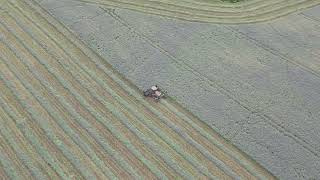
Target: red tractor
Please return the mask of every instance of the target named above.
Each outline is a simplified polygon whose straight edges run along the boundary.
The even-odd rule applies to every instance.
[[[143,92],[145,97],[150,97],[156,100],[157,101],[158,101],[162,98],[165,98],[165,93],[162,91],[160,89],[157,85],[156,85],[152,86],[152,87],[148,89]]]

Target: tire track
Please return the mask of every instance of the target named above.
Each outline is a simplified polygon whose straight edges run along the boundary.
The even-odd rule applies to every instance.
[[[112,127],[111,129],[113,129]]]
[[[185,179],[200,178],[234,178],[241,177],[245,179],[267,178],[272,179],[271,175],[254,163],[243,165],[248,159],[235,160],[236,149],[228,148],[232,153],[223,151],[226,144],[216,148],[216,138],[210,135],[211,140],[197,132],[200,127],[186,123],[183,110],[172,109],[166,104],[162,103],[156,104],[145,100],[136,89],[90,50],[32,1],[14,0],[9,0],[4,7],[5,12],[0,13],[0,49],[2,53],[0,57],[0,87],[4,93],[0,95],[0,112],[4,112],[5,116],[0,116],[11,120],[5,124],[12,130],[1,129],[2,134],[6,135],[6,140],[10,140],[10,146],[0,146],[0,151],[6,152],[7,148],[14,148],[13,155],[17,152],[26,152],[30,161],[20,155],[17,160],[24,160],[17,164],[13,164],[14,158],[8,164],[5,156],[0,156],[0,165],[6,162],[10,167],[0,172],[13,177],[22,169],[26,173],[32,173],[39,176],[41,172],[49,178],[59,177],[63,179],[76,178],[103,178],[174,179],[184,177]],[[14,146],[18,143],[22,148],[18,149]],[[192,117],[186,121],[193,121]],[[30,162],[37,162],[33,166]]]
[[[141,33],[133,27],[128,23],[123,20],[117,15],[109,11],[105,10],[109,15],[129,29],[129,30],[148,43],[153,47],[157,49],[165,55],[176,64],[181,67],[189,71],[204,81],[213,88],[217,89],[218,91],[234,101],[238,104],[243,108],[249,112],[257,115],[268,122],[272,126],[285,135],[289,137],[299,144],[304,148],[316,156],[320,158],[319,152],[307,142],[288,130],[269,116],[265,114],[261,111],[251,106],[244,101],[246,100],[237,99],[233,94],[233,93],[225,88],[217,82],[202,74],[188,64],[180,60],[174,56],[169,52],[160,46],[153,42],[153,40]],[[262,45],[255,42],[255,44],[273,54],[278,55],[270,51],[270,49],[265,49]],[[228,29],[239,34],[241,33],[233,29],[228,27],[225,27]],[[291,61],[287,60],[294,65],[296,65],[296,62]],[[320,77],[317,72],[313,73],[314,74]],[[245,36],[244,34],[240,36]],[[302,66],[297,66],[300,67]]]
[[[76,43],[79,45],[81,45],[83,51],[85,51],[87,55],[88,55],[94,59],[99,59],[101,63],[102,63],[108,67],[110,67],[110,65],[105,63],[105,61],[101,61],[98,56],[90,51],[87,51],[83,45],[80,41],[77,41]],[[116,79],[118,78],[119,80],[119,77],[115,77],[114,74],[114,73],[118,73],[114,71],[110,72],[111,71],[107,69],[102,66],[103,67],[99,66],[105,71],[106,72],[112,73],[107,75],[109,75],[113,77],[111,78]],[[120,78],[121,80],[117,82],[121,84],[121,86],[127,87],[124,89],[131,89],[123,83],[121,82],[126,80],[123,80],[125,79]],[[61,29],[64,33],[68,33],[71,37],[72,35],[63,29],[59,28],[60,31]],[[127,92],[131,95],[133,95],[132,92]],[[69,39],[74,42],[76,41],[73,40],[75,39]],[[57,24],[57,26],[60,24],[55,23],[56,26]],[[99,65],[100,64],[96,64],[98,67]],[[130,82],[126,82],[129,83],[130,85]],[[52,21],[51,22],[52,24]]]
[[[97,58],[94,53],[93,55],[91,52],[86,51],[86,49],[81,49],[84,50],[87,54],[88,55],[89,53],[90,57],[94,58],[92,59]],[[116,77],[111,73],[117,73],[115,72],[110,73],[112,74],[108,74],[110,75],[115,79],[119,78],[117,77]],[[121,85],[126,87],[126,89],[130,89],[128,88],[127,87],[127,86],[122,83],[120,83]],[[105,70],[104,71],[108,72],[110,70],[108,70],[103,67],[101,68]],[[80,45],[82,45],[81,42],[76,42]],[[111,65],[104,64],[109,67]],[[133,93],[129,92],[130,95],[133,95],[131,94]],[[69,33],[65,31],[64,31],[62,32]],[[99,61],[102,63],[104,63],[104,60],[103,62]],[[96,65],[99,66],[99,64]],[[72,40],[74,39],[69,39]],[[56,23],[55,25],[57,25]],[[120,80],[119,82],[121,82]]]

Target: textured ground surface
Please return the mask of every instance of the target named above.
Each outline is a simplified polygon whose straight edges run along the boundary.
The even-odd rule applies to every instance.
[[[244,23],[259,22],[274,19],[315,5],[320,4],[320,0],[250,0],[232,4],[233,3],[227,3],[217,0],[202,1],[194,0],[156,0],[158,1],[150,0],[81,0],[81,1],[129,9],[147,13],[187,20],[202,22],[227,23]]]
[[[171,100],[162,100],[159,104],[143,98],[140,91],[123,79],[102,59],[87,47],[42,9],[31,1],[15,0],[1,1],[0,18],[0,130],[0,179],[106,179],[174,179],[178,178],[189,179],[209,178],[226,179],[234,179],[240,177],[244,179],[274,179],[269,173],[229,143],[223,139],[210,128]]]
[[[169,94],[210,126],[216,130],[278,177],[286,179],[298,179],[319,178],[320,170],[320,125],[319,121],[320,113],[320,30],[320,10],[319,6],[269,22],[255,24],[231,25],[219,25],[184,21],[99,5],[67,0],[58,1],[50,0],[39,0],[48,11],[66,25],[89,46],[96,51],[124,75],[142,89],[146,88],[155,82],[168,90]]]

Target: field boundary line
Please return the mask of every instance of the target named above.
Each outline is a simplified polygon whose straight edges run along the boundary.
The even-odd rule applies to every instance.
[[[304,140],[299,137],[283,127],[282,125],[278,123],[269,116],[265,114],[261,111],[250,106],[233,96],[233,93],[209,78],[203,75],[199,72],[186,63],[180,60],[174,56],[169,52],[161,47],[161,46],[154,43],[153,40],[137,30],[128,23],[115,15],[102,8],[104,10],[112,17],[120,23],[127,27],[130,31],[134,33],[142,39],[143,39],[147,42],[153,47],[157,49],[171,59],[174,63],[183,68],[187,70],[201,79],[206,81],[211,87],[216,89],[221,93],[225,95],[241,106],[243,108],[252,114],[256,114],[257,115],[268,122],[271,125],[284,135],[289,137],[316,156],[320,158],[319,152],[316,150],[309,144]],[[310,146],[312,147],[307,147]]]
[[[71,57],[70,55],[69,57]],[[67,54],[68,54],[68,53],[67,52]],[[99,83],[98,82],[98,84],[99,84]],[[129,111],[130,111],[130,110],[129,109]]]
[[[67,38],[77,46],[89,57],[94,59],[94,61],[93,61],[96,65],[100,67],[108,74],[107,72],[113,72],[116,74],[107,75],[109,76],[113,79],[123,79],[123,77],[117,72],[113,69],[105,69],[105,67],[110,67],[110,65],[103,60],[101,58],[96,52],[91,52],[88,47],[84,45],[84,43],[77,39],[70,39],[70,37],[76,37],[73,35],[69,33],[68,29],[61,28],[64,26],[59,22],[57,21],[44,10],[43,9],[39,9],[39,7],[36,7],[36,10],[42,12],[46,13],[46,17],[50,19],[47,19],[51,25],[54,24],[56,24],[52,26],[58,26],[57,28],[62,34],[66,35]],[[138,92],[139,92],[137,88],[134,86],[135,87],[131,87],[129,94],[130,94],[133,92],[137,93]],[[124,82],[128,82],[131,86],[133,84],[125,80]],[[115,81],[118,83],[123,84],[123,82]],[[97,64],[96,60],[97,61],[103,64]]]

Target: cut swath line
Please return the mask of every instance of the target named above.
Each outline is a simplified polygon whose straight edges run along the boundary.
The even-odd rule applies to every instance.
[[[0,98],[1,105],[7,112],[10,116],[11,118],[16,120],[17,126],[27,135],[25,135],[29,140],[32,144],[37,144],[33,146],[35,146],[37,150],[42,151],[38,153],[41,155],[50,153],[46,151],[48,151],[49,150],[51,154],[59,155],[54,158],[54,160],[52,160],[56,162],[51,162],[50,160],[52,159],[50,155],[44,155],[45,162],[47,160],[49,160],[48,164],[54,163],[53,167],[58,166],[60,165],[64,170],[68,172],[67,174],[74,174],[75,170],[69,170],[68,164],[63,154],[61,154],[54,150],[55,148],[47,139],[47,138],[44,133],[40,133],[38,128],[39,128],[37,124],[32,121],[27,114],[23,113],[22,114],[24,115],[20,115],[20,112],[22,112],[23,107],[19,107],[22,106],[16,102],[15,97],[1,82],[1,88],[3,97]],[[41,143],[46,144],[47,144],[47,146],[46,150],[42,147]],[[36,137],[33,133],[37,134]],[[55,158],[59,157],[58,159]],[[41,142],[38,141],[43,141]],[[63,174],[65,173],[60,173]]]
[[[0,109],[2,105],[3,111],[7,111],[4,113],[7,113],[10,118],[14,120],[18,127],[31,144],[34,146],[37,152],[42,158],[45,161],[49,164],[60,177],[67,177],[65,170],[62,168],[66,169],[66,167],[61,167],[60,163],[53,157],[50,154],[45,147],[43,147],[39,141],[39,137],[35,136],[32,131],[30,127],[25,123],[21,122],[16,122],[25,118],[21,117],[18,118],[17,115],[18,113],[13,112],[13,107],[7,107],[11,105],[9,104],[4,103],[4,102],[1,96],[0,97]],[[3,104],[7,104],[6,105],[3,105]]]
[[[16,178],[14,179],[20,178],[18,179],[26,178],[30,176],[28,173],[26,176],[25,172],[21,171],[18,171],[19,167],[19,165],[16,161],[15,158],[16,160],[15,154],[10,154],[14,152],[11,149],[10,145],[7,144],[5,138],[1,136],[0,137],[0,163],[4,170],[7,176],[9,176],[11,179]],[[7,114],[1,110],[3,109],[0,108],[0,119],[1,117],[4,121],[5,119],[5,117],[3,117]]]
[[[76,153],[71,152],[69,148],[68,149],[66,144],[65,144],[60,140],[61,138],[56,135],[59,133],[54,133],[54,131],[48,126],[47,122],[43,120],[47,118],[43,118],[39,119],[43,114],[34,110],[29,104],[25,102],[26,100],[24,99],[29,99],[29,101],[31,96],[32,98],[34,94],[28,97],[29,98],[21,97],[19,96],[24,94],[18,92],[18,89],[23,90],[20,88],[16,88],[22,85],[18,82],[14,82],[5,80],[6,81],[4,81],[6,85],[13,93],[19,102],[23,105],[25,109],[27,109],[30,114],[33,118],[33,119],[38,119],[38,122],[40,126],[46,133],[46,134],[51,140],[65,155],[74,165],[75,167],[79,168],[79,172],[84,173],[82,174],[86,177],[92,177],[93,173],[89,173],[87,168],[82,167],[82,163],[80,163],[78,158],[75,155]],[[33,92],[24,90],[26,95],[30,93],[28,92]],[[6,75],[11,74],[6,71]]]
[[[30,150],[24,149],[27,147],[23,147],[20,140],[16,139],[14,136],[15,133],[12,132],[13,130],[7,127],[6,128],[6,123],[5,121],[1,122],[0,131],[0,136],[4,137],[18,156],[19,158],[30,171],[33,177],[36,178],[45,178],[48,176],[42,172],[36,162],[29,156],[26,154]],[[5,120],[3,119],[1,118],[1,120]],[[1,68],[3,68],[2,65]]]
[[[287,136],[291,138],[306,149],[315,155],[319,157],[318,153],[315,149],[302,139],[283,127],[279,124],[273,119],[255,108],[251,107],[244,99],[237,99],[232,92],[216,81],[211,79],[208,77],[202,74],[187,63],[177,58],[161,47],[153,42],[152,40],[143,34],[139,33],[135,29],[125,22],[121,21],[118,16],[112,16],[115,18],[121,23],[126,26],[132,31],[136,33],[147,42],[151,45],[156,48],[170,58],[173,62],[191,72],[195,75],[200,78],[213,88],[215,88],[220,92],[236,102],[238,104],[246,110],[250,112],[261,112],[257,115],[264,119],[271,125],[276,128],[280,133],[285,132]],[[319,76],[319,74],[308,68],[302,67],[301,64],[294,61],[288,59],[289,62],[310,72],[314,74],[315,75]],[[272,51],[270,51],[270,49],[265,49],[271,53],[275,53]],[[236,31],[231,28],[226,27],[232,31]],[[264,47],[259,44],[256,44],[260,46],[258,47],[267,48],[265,47]],[[236,35],[241,36],[240,32]]]
[[[204,176],[214,178],[216,174],[220,178],[236,177],[241,174],[243,178],[251,177],[246,170],[236,171],[244,165],[234,160],[234,156],[224,152],[221,147],[216,146],[211,140],[217,141],[213,135],[210,140],[198,133],[195,124],[189,126],[182,117],[183,111],[169,108],[161,102],[157,105],[142,98],[139,92],[108,65],[103,62],[96,54],[86,47],[49,15],[31,1],[10,0],[6,8],[6,13],[0,21],[0,31],[6,35],[2,39],[1,49],[5,53],[1,55],[3,62],[0,75],[3,88],[8,90],[1,97],[1,108],[8,102],[10,107],[5,107],[5,111],[14,119],[11,126],[15,127],[14,123],[18,123],[20,117],[26,116],[29,121],[34,121],[35,127],[29,122],[26,130],[21,129],[21,135],[26,136],[25,141],[29,142],[36,150],[40,154],[39,158],[51,158],[52,149],[48,149],[44,153],[40,153],[44,139],[48,139],[52,144],[67,161],[74,166],[76,173],[85,178],[94,177],[122,177],[116,170],[120,167],[126,170],[131,177],[152,179],[156,177],[163,179],[168,175],[172,177],[199,178]],[[108,164],[102,162],[103,157],[112,156],[116,165],[109,168]],[[64,166],[60,163],[55,167],[50,167],[56,171],[60,171],[59,177],[67,176],[59,168]],[[251,174],[269,177],[267,174],[262,173],[258,170]],[[39,128],[36,133],[27,134],[32,128]],[[36,137],[39,141],[31,141],[32,137]],[[82,160],[77,160],[77,156],[88,163],[84,164]],[[7,96],[15,99],[11,103]],[[44,148],[49,148],[51,144],[46,144]],[[194,121],[193,117],[187,121]],[[55,162],[46,160],[50,164]],[[90,143],[90,138],[95,143]],[[104,150],[106,156],[102,155]],[[20,109],[15,109],[14,105]],[[222,154],[224,158],[218,156]],[[230,160],[234,163],[226,162]]]
[[[43,108],[44,106],[48,112],[54,117],[55,117],[55,122],[57,122],[59,126],[63,129],[65,133],[69,135],[73,141],[87,153],[89,157],[91,157],[94,162],[110,177],[113,177],[111,172],[97,156],[89,146],[85,142],[80,139],[79,135],[74,132],[65,122],[64,120],[67,117],[63,117],[64,113],[61,109],[59,111],[59,105],[58,107],[50,106],[46,102],[45,105],[42,101]],[[39,95],[42,93],[44,97],[48,97],[49,99],[49,103],[55,104],[55,102],[50,102],[51,101],[50,97],[52,96],[49,93],[43,94],[46,91],[42,91],[39,93],[40,92],[36,93]],[[47,86],[39,87],[40,86],[35,84],[32,86],[36,88],[42,89]],[[26,58],[20,58],[22,63],[23,59],[28,59]],[[27,70],[18,70],[22,72]],[[54,110],[58,108],[58,111]],[[7,44],[7,46],[11,46],[9,45]],[[28,70],[30,71],[30,67]]]
[[[246,10],[246,8],[239,10],[238,14],[232,15],[233,12],[237,11],[237,9],[230,10],[226,9],[220,9],[220,13],[216,8],[207,8],[203,9],[194,7],[193,8],[186,6],[175,6],[174,3],[161,3],[153,1],[149,1],[144,3],[140,1],[131,1],[109,0],[80,0],[85,2],[108,6],[110,6],[127,9],[133,10],[141,12],[163,16],[171,18],[175,18],[185,20],[201,22],[226,23],[236,24],[241,23],[245,23],[260,22],[270,20],[284,16],[294,12],[320,4],[319,0],[303,0],[295,1],[297,0],[284,1],[286,0],[278,1],[265,1],[263,5],[265,5],[255,9],[250,9]]]
[[[108,149],[109,149],[110,146],[106,144],[105,143],[107,142],[104,142],[104,147]],[[119,155],[116,155],[113,153],[114,158],[115,157],[119,157]],[[109,150],[109,152],[114,152],[116,151],[114,150]],[[99,138],[99,137],[96,139],[102,139],[104,138]],[[131,169],[127,167],[126,167],[126,169]],[[96,134],[94,131],[93,134]],[[125,163],[123,162],[124,163],[119,163],[121,164]],[[91,127],[90,130],[92,129]],[[36,47],[35,49],[37,49]],[[66,84],[66,83],[65,82],[65,84]]]
[[[91,57],[92,57],[92,53],[88,51],[85,49],[84,51],[87,53],[89,53]],[[112,72],[111,71],[111,76],[113,76],[113,78],[117,78],[116,79],[118,78],[114,76],[113,75],[112,73],[115,73],[113,72]],[[126,86],[125,89],[130,89],[130,87]],[[99,64],[96,65],[101,68],[101,65]],[[97,57],[93,57],[92,59],[96,58]],[[104,70],[109,71],[109,70],[104,69]],[[72,41],[74,40],[72,39],[71,39]],[[104,68],[103,65],[102,68]],[[94,54],[93,56],[95,56]],[[130,92],[129,94],[131,94]],[[70,33],[70,35],[71,35],[71,34]],[[78,43],[79,43],[79,42],[78,41]],[[110,74],[109,73],[109,75],[110,75]],[[90,53],[91,53],[91,54],[90,54]]]
[[[114,129],[116,128],[111,128]],[[38,77],[39,77],[39,76],[38,75]],[[50,86],[49,85],[49,87],[50,87]],[[100,137],[100,139],[101,139],[101,138]]]
[[[76,167],[80,168],[79,170],[84,173],[87,173],[86,176],[90,178],[92,173],[88,173],[90,171],[88,168],[84,168],[82,163],[79,163],[79,159],[74,155],[77,154],[72,149],[66,148],[67,144],[62,143],[62,137],[63,136],[57,135],[61,133],[55,133],[56,129],[54,130],[50,128],[51,124],[43,120],[52,118],[43,110],[43,108],[38,104],[37,99],[33,103],[33,101],[32,97],[39,98],[37,95],[31,93],[35,93],[32,91],[26,91],[31,88],[32,88],[30,85],[22,81],[18,81],[10,79],[12,80],[10,81],[4,81],[5,83],[12,91],[21,104],[26,108],[33,117],[34,119],[38,119],[39,124],[46,133],[48,137],[52,139],[52,143],[53,141],[67,157],[71,157],[70,159],[74,164]],[[14,77],[14,76],[9,70],[5,69],[2,69],[7,72],[5,74],[10,77]],[[19,93],[19,91],[24,91],[24,93]],[[39,107],[36,111],[35,107]],[[42,118],[42,120],[41,120],[37,118]],[[31,97],[29,93],[33,94],[31,95]],[[22,82],[23,84],[20,83]]]
[[[85,152],[92,158],[95,163],[99,166],[112,178],[112,174],[104,164],[87,144],[81,140],[79,136],[66,124],[64,120],[68,119],[61,108],[59,108],[59,105],[56,105],[55,108],[51,108],[47,103],[42,106],[46,107],[47,111],[51,113],[53,117],[55,117],[56,121],[63,130],[73,139],[75,143],[79,145],[79,147],[83,148],[84,152]],[[18,56],[18,54],[19,54],[21,61],[25,64],[26,64],[25,59],[32,59],[32,55],[31,57],[26,56],[26,55],[23,48],[21,49],[20,47],[20,51],[16,51]],[[44,89],[44,87],[50,87],[50,85],[45,81],[43,81],[39,80],[39,76],[41,79],[41,75],[39,75],[34,76],[38,78],[39,82],[43,86],[39,89]],[[49,98],[50,100],[49,102],[51,101],[50,96],[51,98],[51,94],[57,94],[57,92],[49,91],[49,92],[44,95],[44,96]],[[33,66],[29,66],[27,65],[29,71],[34,73],[34,68]],[[56,104],[53,99],[52,104]],[[22,51],[24,54],[24,56],[21,55]],[[7,46],[13,46],[8,44],[7,44]],[[15,23],[11,23],[12,26]],[[37,87],[39,86],[35,85],[33,86]],[[59,111],[55,111],[56,108]],[[46,83],[45,85],[42,83]],[[47,92],[45,91],[44,91],[42,92]],[[38,93],[36,94],[41,94],[39,93]]]

